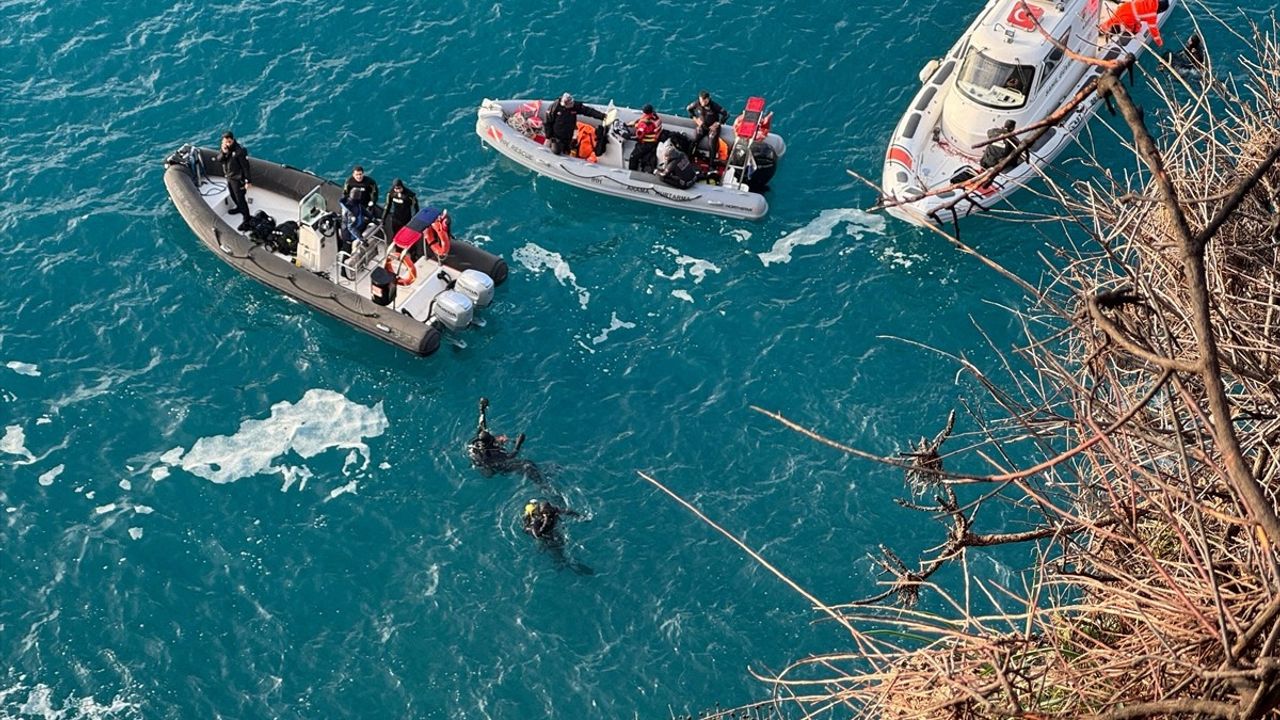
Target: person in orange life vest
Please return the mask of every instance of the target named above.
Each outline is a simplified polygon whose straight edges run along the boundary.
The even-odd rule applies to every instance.
[[[1102,28],[1108,33],[1127,33],[1135,35],[1141,33],[1144,25],[1148,28],[1155,43],[1162,46],[1163,44],[1157,22],[1157,15],[1168,9],[1170,0],[1129,0],[1120,6],[1114,14],[1102,24]]]
[[[710,93],[706,90],[702,90],[696,100],[688,105],[686,109],[690,117],[695,120],[696,128],[691,155],[697,155],[702,138],[709,136],[712,140],[709,156],[714,158],[718,152],[717,143],[723,123],[728,120],[728,114],[726,110],[712,99]]]
[[[580,114],[600,120],[604,120],[604,113],[575,100],[570,93],[566,92],[548,108],[544,130],[547,138],[547,147],[559,155],[568,153],[573,146],[573,136],[577,126],[577,116]]]
[[[656,151],[662,131],[662,122],[651,104],[645,104],[642,109],[642,114],[638,119],[628,124],[632,127],[636,144],[630,156],[629,163],[629,170],[652,173],[657,165],[657,158]]]
[[[597,134],[596,128],[584,122],[579,121],[576,125],[577,129],[577,142],[576,146],[571,154],[576,157],[580,158],[592,163],[597,162],[596,148]]]

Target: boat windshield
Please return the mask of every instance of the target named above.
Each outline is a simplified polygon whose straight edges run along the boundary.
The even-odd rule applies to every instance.
[[[957,78],[957,87],[965,96],[987,107],[1006,109],[1024,107],[1035,73],[1034,67],[1027,65],[1011,65],[994,60],[976,49],[970,49]]]

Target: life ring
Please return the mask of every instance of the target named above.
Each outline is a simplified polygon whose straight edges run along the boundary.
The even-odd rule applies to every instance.
[[[451,222],[446,214],[442,214],[425,232],[428,246],[437,259],[442,259],[448,255],[451,248],[451,237],[449,226]]]
[[[396,277],[396,281],[399,286],[409,286],[416,282],[418,275],[416,264],[410,259],[403,255],[394,254],[388,255],[383,268]],[[405,277],[400,275],[400,270],[407,267],[409,274]],[[395,267],[398,263],[399,267]]]

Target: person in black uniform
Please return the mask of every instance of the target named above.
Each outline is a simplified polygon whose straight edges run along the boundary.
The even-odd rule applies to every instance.
[[[577,116],[580,114],[600,120],[604,119],[604,114],[580,102],[575,101],[570,93],[566,92],[548,108],[545,126],[547,147],[559,155],[567,154],[573,146],[573,136],[576,130]]]
[[[494,436],[488,429],[486,415],[489,401],[482,397],[479,402],[479,415],[476,433],[467,445],[467,453],[474,466],[487,476],[497,473],[519,472],[536,482],[541,483],[543,479],[540,471],[535,463],[517,456],[525,440],[524,432],[518,435],[514,446],[509,452],[506,448],[507,437],[503,435]]]
[[[550,554],[555,564],[561,568],[567,568],[578,574],[587,576],[594,575],[594,570],[581,562],[572,559],[566,554],[565,538],[559,530],[559,521],[561,517],[581,517],[581,514],[573,510],[560,507],[546,500],[530,499],[524,507],[523,516],[523,528],[526,533],[539,542],[541,548]]]
[[[340,203],[349,211],[353,217],[354,230],[357,234],[361,233],[373,218],[373,211],[378,199],[379,193],[377,183],[372,177],[365,175],[363,167],[356,164],[351,175],[344,184],[343,193]]]
[[[694,119],[696,128],[691,155],[696,155],[699,150],[701,142],[704,137],[710,137],[712,142],[709,151],[709,157],[714,159],[718,153],[716,145],[719,141],[721,128],[728,118],[728,114],[726,110],[712,99],[708,91],[702,90],[695,101],[689,104],[686,109],[690,117]]]
[[[556,531],[559,519],[562,515],[568,517],[580,517],[579,513],[569,509],[561,508],[546,500],[530,499],[524,509],[523,525],[525,532],[537,539],[555,541],[560,539]]]
[[[403,184],[401,178],[395,178],[386,200],[383,218],[383,223],[386,228],[386,235],[388,240],[392,240],[399,229],[406,225],[419,210],[419,203],[416,194]]]
[[[251,185],[250,165],[247,158],[247,150],[237,142],[232,132],[228,130],[222,134],[220,153],[215,157],[221,164],[228,192],[235,208],[232,212],[242,215],[242,221],[237,228],[238,231],[245,231],[249,229],[250,212],[248,206],[246,191]]]
[[[987,145],[981,158],[980,165],[985,170],[994,167],[1002,162],[1006,157],[1015,153],[1017,145],[1016,140],[1012,138],[1006,138]],[[988,130],[988,138],[994,138],[1012,133],[1016,127],[1014,120],[1007,120],[1001,128],[995,128]],[[1016,158],[1011,165],[1015,166],[1020,163]]]

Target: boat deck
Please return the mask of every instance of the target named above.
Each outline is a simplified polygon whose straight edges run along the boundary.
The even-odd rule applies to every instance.
[[[451,280],[461,273],[455,269],[442,265],[434,259],[424,256],[416,261],[417,278],[413,284],[400,286],[391,308],[402,312],[420,321],[424,321],[430,316],[430,301],[449,287],[445,279],[438,277],[442,270]],[[364,232],[365,241],[374,249],[360,267],[355,268],[354,279],[347,279],[336,264],[327,275],[332,281],[364,298],[371,297],[371,276],[374,269],[383,265],[386,257],[386,241],[377,223],[372,223]],[[299,220],[298,200],[251,185],[246,195],[252,215],[264,210],[278,224]],[[204,180],[200,186],[201,196],[219,218],[235,229],[243,221],[240,215],[232,212],[234,207],[223,179],[217,176]],[[278,257],[292,263],[295,256],[278,252],[272,252]],[[236,231],[247,237],[249,233]]]

